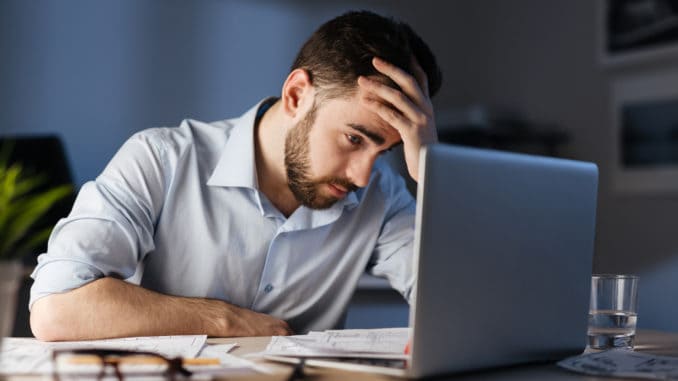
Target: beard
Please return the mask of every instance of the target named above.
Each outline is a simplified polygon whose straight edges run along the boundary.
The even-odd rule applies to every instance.
[[[310,157],[309,134],[316,117],[317,109],[315,103],[304,118],[292,129],[288,133],[285,139],[285,163],[288,182],[288,186],[297,200],[303,205],[313,209],[326,209],[330,207],[339,200],[336,196],[325,196],[320,193],[320,186],[327,184],[331,184],[338,185],[350,192],[359,188],[346,178],[332,177],[325,177],[318,179],[312,179],[310,172]]]

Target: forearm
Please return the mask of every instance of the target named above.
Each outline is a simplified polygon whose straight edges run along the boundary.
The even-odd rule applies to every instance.
[[[50,295],[35,302],[31,314],[31,328],[38,339],[49,341],[83,340],[119,337],[160,335],[205,334],[212,336],[244,336],[284,334],[285,322],[214,299],[192,298],[163,295],[114,278],[102,278],[79,288],[63,293]]]

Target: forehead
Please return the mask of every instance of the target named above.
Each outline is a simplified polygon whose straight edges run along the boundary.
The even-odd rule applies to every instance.
[[[402,141],[400,135],[395,129],[367,107],[360,100],[364,90],[360,89],[356,93],[346,96],[338,98],[325,99],[319,104],[317,117],[322,124],[328,124],[334,127],[352,129],[367,135],[380,136],[383,140],[383,145],[389,147]]]

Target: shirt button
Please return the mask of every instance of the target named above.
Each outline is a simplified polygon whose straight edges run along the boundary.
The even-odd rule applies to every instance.
[[[274,288],[271,284],[267,284],[264,289],[264,290],[266,293],[270,293],[273,289]]]

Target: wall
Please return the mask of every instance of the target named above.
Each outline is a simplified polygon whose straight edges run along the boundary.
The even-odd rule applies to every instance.
[[[149,0],[95,1],[80,0],[48,1],[20,0],[2,2],[0,45],[8,58],[1,73],[2,77],[0,124],[3,133],[60,133],[64,138],[78,184],[94,178],[126,138],[136,131],[153,126],[177,125],[183,118],[218,119],[239,115],[262,97],[276,93],[294,52],[290,47],[298,45],[311,26],[295,8],[273,1],[256,2],[240,1],[153,1]]]
[[[604,66],[599,59],[598,42],[598,1],[574,0],[561,2],[533,0],[479,0],[459,2],[456,10],[466,16],[465,35],[469,37],[458,47],[474,64],[467,67],[466,75],[457,77],[466,102],[476,102],[508,108],[521,112],[529,119],[559,125],[570,133],[571,141],[565,148],[565,156],[597,162],[600,169],[600,184],[594,269],[598,272],[641,274],[639,297],[640,308],[639,326],[672,330],[678,330],[678,238],[675,232],[678,213],[678,194],[634,194],[622,193],[612,187],[612,171],[615,161],[613,155],[610,86],[617,78],[674,67],[678,64],[677,56],[646,61],[631,65]]]

